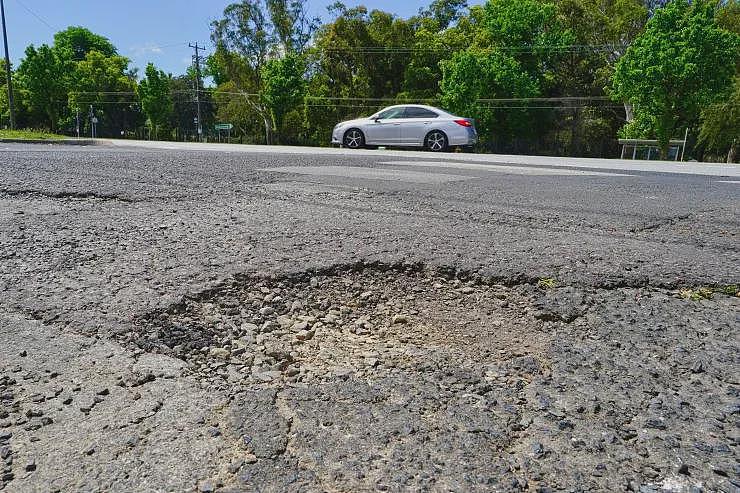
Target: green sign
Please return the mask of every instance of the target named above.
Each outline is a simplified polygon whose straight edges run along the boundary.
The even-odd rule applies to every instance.
[[[233,124],[228,123],[226,124],[216,124],[215,127],[216,130],[229,130],[233,129]]]

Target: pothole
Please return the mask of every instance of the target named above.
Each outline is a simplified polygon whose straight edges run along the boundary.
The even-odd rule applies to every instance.
[[[164,311],[150,313],[137,321],[134,331],[123,337],[146,351],[162,353],[185,360],[195,375],[228,384],[266,384],[284,382],[311,382],[353,378],[382,378],[391,372],[413,370],[422,364],[453,368],[474,367],[479,371],[500,374],[502,363],[509,362],[524,374],[541,371],[544,367],[550,322],[533,308],[532,293],[538,289],[530,285],[510,287],[428,271],[417,266],[405,267],[343,267],[326,273],[308,273],[278,278],[243,277],[202,295],[188,298]]]

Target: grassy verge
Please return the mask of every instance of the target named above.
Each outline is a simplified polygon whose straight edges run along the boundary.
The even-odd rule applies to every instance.
[[[4,130],[0,129],[0,139],[21,139],[44,140],[58,140],[65,139],[65,136],[55,134],[43,131],[31,130]]]

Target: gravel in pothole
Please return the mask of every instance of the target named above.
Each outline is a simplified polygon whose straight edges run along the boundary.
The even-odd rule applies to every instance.
[[[413,366],[423,352],[431,350],[484,366],[486,362],[525,358],[521,364],[535,367],[548,366],[540,360],[547,338],[547,317],[538,316],[525,290],[478,283],[421,272],[414,268],[383,270],[369,268],[360,270],[349,269],[328,275],[298,276],[281,279],[242,278],[205,295],[187,299],[165,312],[152,313],[138,320],[136,331],[126,335],[127,339],[145,350],[167,354],[187,361],[194,373],[230,384],[285,381],[304,382],[347,376],[379,378],[389,370]]]

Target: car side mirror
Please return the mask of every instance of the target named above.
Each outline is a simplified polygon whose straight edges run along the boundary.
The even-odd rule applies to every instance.
[[[373,119],[375,123],[379,123],[380,122],[380,118],[375,118]]]

